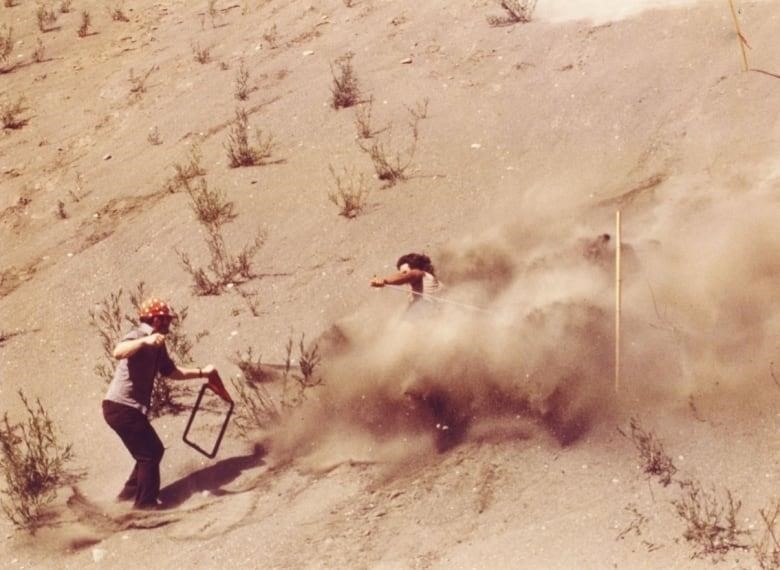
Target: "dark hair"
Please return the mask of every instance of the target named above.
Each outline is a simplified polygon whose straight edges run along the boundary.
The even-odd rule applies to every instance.
[[[433,275],[435,275],[435,271],[433,266],[429,257],[423,254],[413,253],[409,253],[402,256],[397,260],[396,266],[399,270],[403,264],[407,264],[410,268],[424,271]]]

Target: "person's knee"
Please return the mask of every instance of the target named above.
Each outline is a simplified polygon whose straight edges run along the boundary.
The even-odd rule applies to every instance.
[[[154,463],[158,464],[160,463],[164,453],[164,448],[161,442],[155,442],[154,444],[150,444],[143,452],[135,456],[136,460],[143,463]]]
[[[162,443],[158,443],[158,444],[154,449],[153,460],[158,463],[160,463],[165,451],[163,446]]]

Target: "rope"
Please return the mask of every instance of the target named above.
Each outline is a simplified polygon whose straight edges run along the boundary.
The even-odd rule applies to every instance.
[[[435,302],[449,304],[475,311],[489,314],[499,317],[499,314],[484,308],[469,304],[447,299],[434,295],[409,290],[402,286],[386,284],[384,287],[396,290],[429,299]]]

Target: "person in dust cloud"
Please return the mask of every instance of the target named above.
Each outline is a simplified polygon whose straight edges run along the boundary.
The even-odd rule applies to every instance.
[[[153,297],[142,304],[139,310],[140,324],[127,333],[114,349],[113,356],[119,361],[117,365],[102,406],[105,421],[117,434],[135,460],[135,464],[129,477],[117,498],[121,501],[133,500],[136,509],[154,509],[159,507],[158,498],[160,487],[160,464],[164,450],[163,445],[147,417],[150,408],[153,385],[158,372],[174,380],[194,379],[207,377],[214,391],[225,399],[230,400],[215,367],[210,364],[201,368],[184,368],[176,365],[171,359],[165,346],[165,337],[175,316],[168,304]]]
[[[405,318],[411,319],[424,316],[430,309],[433,302],[431,295],[436,295],[441,289],[441,285],[435,274],[435,270],[429,257],[423,254],[409,253],[402,256],[397,260],[396,265],[398,272],[383,278],[374,278],[369,282],[372,287],[380,288],[389,285],[394,286],[409,285],[409,298]]]
[[[408,253],[398,259],[396,265],[398,272],[383,278],[373,278],[370,282],[371,287],[376,287],[409,285],[409,298],[403,321],[418,321],[433,316],[434,296],[441,291],[442,286],[435,274],[435,269],[429,257],[418,253]],[[422,421],[434,427],[437,450],[444,451],[452,447],[461,440],[468,426],[467,416],[458,409],[450,395],[443,389],[425,388],[416,383],[402,388],[403,396],[417,416],[422,416]],[[406,379],[399,379],[399,383],[403,386]]]

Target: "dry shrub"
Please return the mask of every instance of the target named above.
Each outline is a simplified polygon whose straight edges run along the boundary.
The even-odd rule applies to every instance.
[[[260,358],[252,362],[252,350],[248,352],[249,364],[243,355],[239,355],[243,362],[239,365],[243,377],[242,381],[232,380],[238,403],[235,422],[242,437],[248,437],[255,431],[265,429],[277,423],[288,413],[302,404],[307,398],[307,391],[324,383],[322,378],[316,376],[316,370],[320,363],[319,348],[317,342],[307,349],[303,333],[298,344],[298,367],[301,375],[292,372],[293,338],[289,338],[285,348],[286,352],[285,365],[276,386],[268,386],[269,377],[260,370]]]
[[[71,445],[63,445],[60,441],[54,423],[38,398],[35,406],[31,405],[21,389],[18,394],[24,405],[27,416],[25,422],[12,423],[5,412],[0,428],[0,471],[5,481],[4,495],[7,500],[0,500],[3,511],[16,526],[33,530],[43,524],[43,510],[56,496],[56,489],[67,481],[66,465],[72,458]]]
[[[339,215],[343,216],[350,219],[355,217],[365,209],[368,192],[363,174],[356,173],[354,169],[350,170],[344,167],[342,175],[337,174],[332,165],[329,165],[329,170],[334,180],[336,188],[328,194],[328,199],[339,208]]]
[[[13,34],[13,28],[4,24],[0,33],[0,73],[9,72],[14,66],[11,62],[11,56],[14,47]]]
[[[777,521],[780,514],[780,501],[775,499],[768,510],[760,509],[759,512],[764,526],[761,538],[751,546],[760,568],[763,570],[775,570],[780,569],[780,541],[778,540],[777,525]]]
[[[39,4],[36,13],[36,17],[39,30],[45,33],[51,30],[56,22],[57,16],[53,8],[44,4]]]
[[[526,23],[530,22],[537,3],[536,0],[499,0],[499,5],[504,9],[505,14],[501,16],[488,16],[487,20],[490,25],[495,27],[511,25],[518,23]]]
[[[17,5],[16,0],[4,0],[3,3],[4,7],[13,7]]]
[[[377,177],[386,183],[386,186],[392,186],[398,182],[409,179],[408,171],[412,164],[414,158],[419,137],[419,122],[427,117],[428,100],[426,99],[422,102],[418,102],[414,108],[407,108],[411,115],[411,119],[408,124],[411,132],[411,140],[407,149],[403,152],[399,151],[392,153],[386,150],[384,143],[377,139],[372,139],[368,142],[358,139],[357,143],[360,150],[369,156],[373,164]]]
[[[693,558],[711,557],[715,561],[722,560],[727,553],[733,550],[747,550],[749,545],[742,541],[742,537],[749,535],[749,531],[740,527],[737,519],[742,501],[735,500],[730,490],[726,489],[725,501],[714,491],[707,492],[697,480],[679,482],[682,493],[680,498],[672,501],[678,516],[686,522],[687,526],[682,536],[695,548]]]
[[[59,7],[61,13],[69,13],[71,9],[72,1],[73,0],[61,0]]]
[[[88,35],[91,24],[91,17],[89,12],[85,10],[80,12],[81,21],[80,25],[77,31],[77,35],[82,38]]]
[[[248,116],[245,110],[241,108],[236,108],[234,121],[231,125],[228,137],[228,141],[225,146],[228,156],[230,168],[233,168],[266,164],[272,153],[274,146],[273,137],[270,135],[264,139],[262,131],[257,131],[257,147],[249,146],[249,133]]]
[[[201,47],[199,43],[196,42],[191,45],[194,60],[200,64],[204,64],[208,63],[211,59],[210,53],[212,46]]]
[[[45,47],[41,38],[37,38],[37,45],[33,52],[33,60],[37,63],[42,63],[45,59]]]
[[[129,22],[129,18],[125,14],[121,6],[115,6],[107,8],[107,9],[112,20],[120,22]]]
[[[635,418],[631,418],[630,423],[630,433],[626,434],[619,430],[621,434],[630,439],[633,443],[639,453],[642,465],[643,472],[650,476],[655,476],[663,486],[667,486],[672,482],[672,478],[677,471],[670,456],[666,453],[662,444],[652,431],[648,432],[643,429]]]
[[[207,172],[201,165],[202,154],[198,145],[193,145],[189,151],[189,157],[186,163],[174,163],[172,166],[175,172],[174,176],[165,181],[164,190],[174,193],[182,189],[189,191],[191,190],[191,181],[196,178],[204,176]]]
[[[240,62],[239,68],[237,72],[234,92],[235,98],[242,101],[247,99],[250,92],[248,84],[249,78],[249,72],[243,59]]]
[[[28,109],[24,103],[24,97],[20,96],[15,102],[8,100],[0,104],[0,123],[2,123],[3,129],[7,129],[11,130],[20,129],[28,123],[29,119],[21,116]]]
[[[158,65],[154,65],[141,76],[136,76],[132,67],[130,70],[128,80],[130,84],[130,94],[131,100],[137,100],[141,98],[142,94],[146,92],[146,83],[151,74],[158,69]]]
[[[196,189],[188,188],[188,192],[191,200],[190,205],[197,218],[200,223],[209,228],[213,228],[218,227],[233,220],[236,216],[233,203],[227,200],[224,194],[221,190],[210,190],[204,178],[200,179]]]
[[[155,146],[161,145],[163,141],[158,127],[154,126],[147,134],[147,141],[151,144]]]
[[[332,99],[331,103],[334,109],[346,108],[354,105],[359,102],[360,94],[359,85],[352,66],[353,53],[349,52],[334,62],[337,72],[331,64],[331,71],[333,79],[333,84],[331,87]]]
[[[263,369],[260,356],[254,357],[253,350],[250,345],[245,352],[237,351],[232,361],[240,370],[247,382],[254,383],[260,383],[270,380],[269,374]]]
[[[180,261],[185,270],[193,279],[193,291],[198,295],[217,295],[223,292],[227,285],[245,282],[256,277],[252,267],[252,259],[264,242],[262,235],[257,235],[252,243],[246,246],[235,256],[228,252],[222,230],[223,225],[235,219],[232,202],[228,202],[220,191],[210,191],[205,181],[201,181],[197,188],[188,188],[192,208],[196,215],[198,221],[206,231],[204,239],[206,243],[210,260],[207,267],[195,267],[188,254],[177,250]]]
[[[278,40],[279,36],[276,24],[273,24],[271,28],[269,28],[263,33],[262,37],[270,49],[276,49],[278,46]]]
[[[387,127],[378,130],[374,130],[371,125],[372,121],[373,101],[373,96],[370,96],[368,100],[356,108],[355,115],[355,121],[356,133],[360,139],[368,139],[387,130]]]

